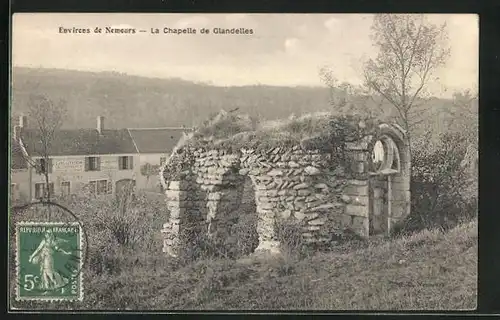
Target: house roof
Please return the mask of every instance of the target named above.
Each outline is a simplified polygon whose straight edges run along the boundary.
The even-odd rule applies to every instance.
[[[66,130],[60,130],[56,131],[50,147],[49,154],[54,156],[63,155],[81,155],[104,154],[124,154],[137,152],[129,132],[125,129],[117,130],[103,130],[101,135],[96,129],[68,129]],[[32,156],[40,155],[42,150],[41,135],[39,130],[29,129],[23,129],[21,135],[26,151]]]
[[[21,146],[20,145],[16,140],[12,139],[11,146],[11,169],[27,169],[27,162],[24,157]]]
[[[130,135],[135,143],[139,153],[170,153],[183,135],[184,130],[188,130],[183,128],[146,128],[142,129],[128,129]]]

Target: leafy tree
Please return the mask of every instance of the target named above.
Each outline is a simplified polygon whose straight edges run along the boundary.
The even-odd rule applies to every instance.
[[[426,87],[437,69],[445,64],[450,52],[447,42],[447,35],[446,24],[438,26],[427,21],[423,14],[379,14],[374,17],[372,28],[372,40],[379,51],[376,59],[369,59],[364,66],[364,77],[366,86],[372,91],[387,100],[394,108],[396,112],[396,121],[407,131],[408,145],[411,139],[411,129],[416,125],[425,120],[428,111],[420,107],[428,96]]]

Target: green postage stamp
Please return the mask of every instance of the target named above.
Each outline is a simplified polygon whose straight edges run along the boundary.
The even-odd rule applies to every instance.
[[[18,300],[79,301],[83,300],[82,267],[82,230],[79,222],[19,222],[16,226],[16,296]]]

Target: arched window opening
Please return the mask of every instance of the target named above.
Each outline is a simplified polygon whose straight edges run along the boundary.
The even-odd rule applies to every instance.
[[[375,143],[372,150],[370,171],[373,173],[385,173],[400,172],[400,160],[399,151],[395,143],[392,139],[387,136],[383,136],[378,140]]]

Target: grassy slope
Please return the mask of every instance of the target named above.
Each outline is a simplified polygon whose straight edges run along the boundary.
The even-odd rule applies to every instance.
[[[129,309],[209,309],[262,310],[295,309],[340,310],[344,309],[377,310],[419,309],[423,310],[472,309],[476,307],[477,275],[477,221],[460,226],[448,232],[427,231],[408,237],[392,240],[372,240],[353,250],[353,242],[348,247],[340,246],[330,253],[321,253],[299,260],[286,255],[280,259],[268,260],[257,259],[229,260],[203,260],[172,272],[167,262],[159,257],[129,257],[137,265],[124,268],[120,274],[94,277],[89,280],[85,305],[92,308]]]

